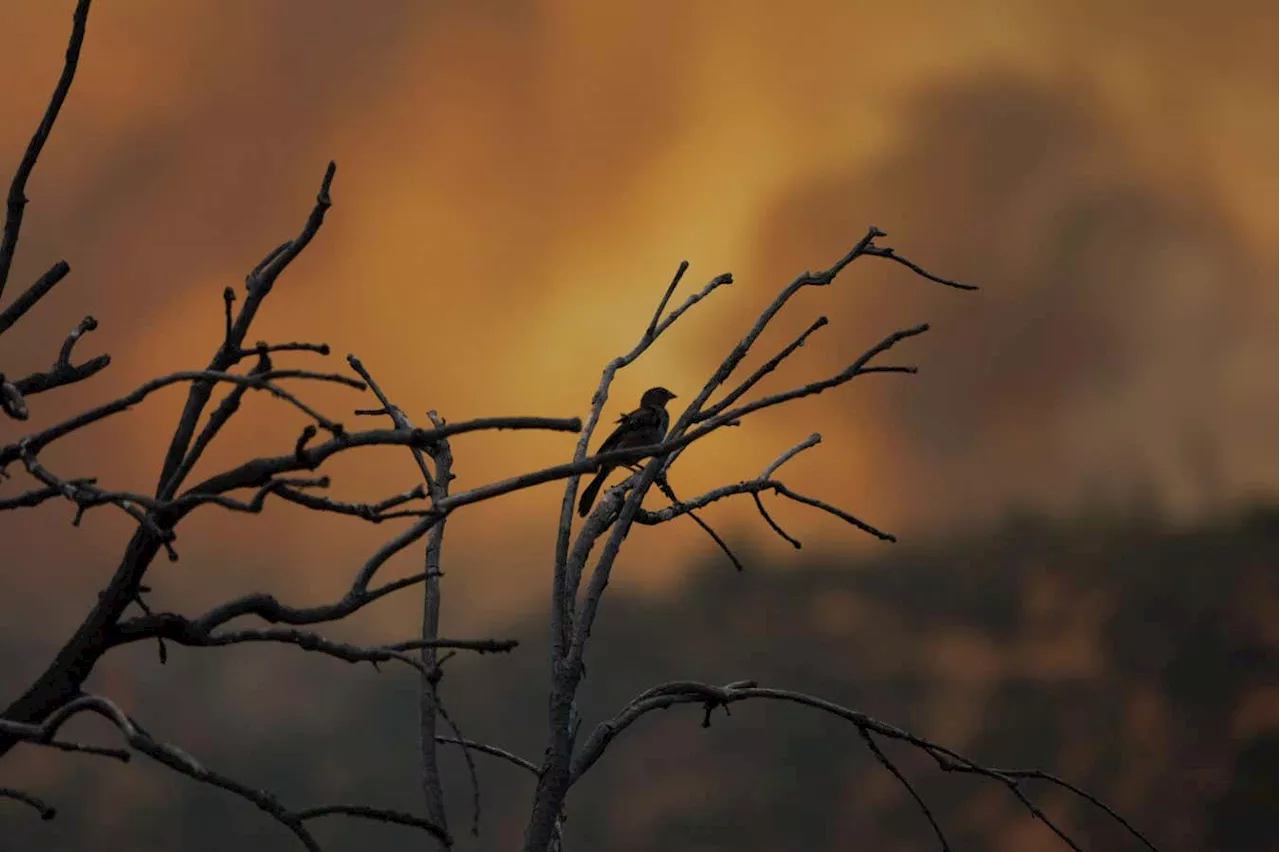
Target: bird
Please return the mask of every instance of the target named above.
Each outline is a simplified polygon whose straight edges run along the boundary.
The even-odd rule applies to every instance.
[[[596,454],[612,451],[660,444],[666,436],[669,424],[669,414],[665,408],[666,403],[677,396],[669,390],[661,386],[651,388],[644,393],[637,409],[621,416],[615,429],[602,443]],[[586,517],[603,483],[617,464],[606,463],[582,492],[578,507],[579,516]]]

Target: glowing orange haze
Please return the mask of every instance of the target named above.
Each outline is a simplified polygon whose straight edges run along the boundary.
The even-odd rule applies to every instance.
[[[684,458],[674,483],[684,493],[754,474],[780,451],[816,429],[826,440],[789,469],[794,485],[910,538],[996,514],[1015,501],[1068,510],[1091,498],[1124,499],[1142,484],[1183,514],[1276,489],[1276,5],[1005,0],[980,3],[391,3],[115,0],[94,8],[76,86],[28,191],[32,199],[9,295],[63,256],[74,272],[0,349],[6,373],[49,363],[64,333],[86,311],[103,324],[82,348],[113,353],[114,365],[87,387],[33,399],[36,425],[125,391],[154,374],[205,364],[221,333],[221,291],[302,224],[328,158],[338,162],[333,211],[318,239],[277,285],[255,334],[274,341],[311,339],[360,356],[403,408],[457,419],[505,413],[583,414],[604,362],[632,345],[679,260],[691,260],[686,291],[727,270],[736,280],[615,383],[609,415],[661,382],[688,400],[767,298],[800,270],[827,266],[874,223],[901,252],[940,273],[984,285],[975,296],[944,290],[887,265],[855,264],[834,289],[798,298],[763,346],[767,356],[820,313],[833,320],[768,387],[812,379],[838,368],[895,327],[930,320],[937,328],[890,359],[921,366],[919,377],[877,377],[747,424]],[[179,540],[183,563],[155,571],[158,604],[266,587],[299,602],[333,596],[362,556],[391,531],[276,507],[263,518],[198,517]],[[485,618],[522,605],[545,584],[559,489],[544,487],[456,517],[448,537],[450,603]],[[75,618],[113,566],[126,526],[101,510],[72,535],[66,505],[0,519],[10,588],[68,578],[54,619]],[[70,22],[69,2],[0,4],[5,87],[0,152],[6,182],[49,96]],[[146,491],[183,396],[174,391],[47,454],[55,471]],[[458,488],[566,458],[572,437],[503,434],[456,440]],[[634,532],[622,583],[665,583],[710,546],[690,523]],[[290,447],[301,421],[259,399],[203,469]],[[413,484],[404,454],[380,453],[334,465],[335,494],[373,500]],[[842,550],[862,541],[836,521],[784,506],[778,513],[806,542]],[[707,513],[734,540],[772,548],[748,502]],[[364,401],[312,389],[337,417]],[[6,422],[0,442],[21,434]]]

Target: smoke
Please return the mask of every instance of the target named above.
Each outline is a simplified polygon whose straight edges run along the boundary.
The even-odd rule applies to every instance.
[[[910,517],[964,517],[1020,502],[1060,509],[1098,498],[1127,499],[1139,488],[1175,512],[1205,511],[1244,494],[1274,492],[1276,480],[1275,262],[1240,239],[1212,198],[1183,186],[1177,194],[1142,179],[1123,136],[1103,120],[1094,104],[1072,92],[985,74],[920,93],[906,106],[898,145],[871,166],[820,174],[782,198],[760,232],[760,269],[767,278],[782,279],[798,257],[832,259],[874,219],[904,254],[936,271],[982,285],[980,294],[947,294],[895,267],[867,269],[874,260],[860,261],[837,288],[855,331],[829,335],[823,355],[831,364],[848,362],[883,334],[908,322],[933,321],[927,342],[905,344],[882,360],[920,362],[922,374],[910,380],[878,380],[871,399],[839,404],[841,417],[874,417],[887,454],[904,462],[894,497]]]
[[[271,294],[257,337],[322,341],[359,355],[398,402],[419,419],[431,407],[453,420],[488,414],[581,414],[606,360],[630,348],[679,260],[690,259],[689,287],[727,270],[737,278],[619,378],[606,414],[633,405],[644,387],[662,383],[689,399],[763,301],[801,269],[829,265],[872,223],[890,232],[889,243],[940,273],[982,285],[980,294],[949,293],[893,267],[859,262],[832,291],[801,297],[762,346],[775,346],[824,311],[834,321],[770,382],[804,379],[845,362],[894,327],[930,319],[936,329],[891,354],[923,368],[919,377],[875,377],[787,412],[759,417],[681,459],[680,493],[754,474],[787,446],[820,428],[826,441],[785,468],[790,483],[913,537],[1022,501],[1059,507],[1140,483],[1175,508],[1195,512],[1275,484],[1275,159],[1274,5],[1239,3],[1223,14],[1198,4],[1023,3],[987,6],[739,3],[733,15],[695,4],[468,4],[221,1],[183,4],[125,0],[95,6],[77,82],[36,174],[9,296],[63,256],[73,272],[0,346],[7,374],[43,367],[84,312],[102,322],[81,350],[113,354],[112,366],[86,386],[33,398],[35,425],[115,396],[162,371],[203,366],[221,335],[221,291],[301,226],[328,158],[340,164],[326,227]],[[331,523],[275,506],[261,519],[200,515],[182,536],[183,581],[160,585],[212,597],[247,585],[325,599],[387,531]],[[548,486],[451,520],[450,557],[459,599],[497,618],[541,588],[556,498]],[[71,620],[91,599],[128,525],[99,509],[71,536],[64,505],[27,514],[6,558],[20,591],[44,581],[9,565],[50,564],[77,590],[58,599]],[[147,491],[183,397],[175,389],[45,455],[57,473]],[[60,4],[6,4],[1,15],[14,48],[0,57],[6,79],[19,79],[0,123],[0,163],[15,164],[56,77],[70,12]],[[565,436],[505,435],[458,440],[458,488],[564,459],[572,444]],[[288,451],[302,424],[266,400],[252,400],[196,475],[256,453]],[[620,572],[619,583],[664,583],[683,574],[686,556],[710,546],[690,523],[643,533],[645,566]],[[388,452],[333,466],[335,497],[373,501],[410,486],[404,457]],[[782,507],[785,523],[808,542],[845,548],[859,539],[833,520]],[[712,520],[746,537],[760,528],[751,505],[717,507]],[[352,425],[353,395],[305,388],[305,398]]]

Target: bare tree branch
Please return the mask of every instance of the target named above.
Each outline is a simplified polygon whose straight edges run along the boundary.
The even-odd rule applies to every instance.
[[[57,440],[73,432],[113,415],[127,410],[157,390],[183,382],[227,383],[245,386],[249,389],[265,391],[299,409],[329,431],[343,433],[340,424],[335,424],[312,409],[292,394],[274,383],[279,380],[297,378],[336,383],[364,390],[364,385],[346,376],[299,370],[276,370],[254,376],[208,371],[181,371],[151,380],[127,395],[85,412],[0,449],[0,466],[4,466],[19,458],[25,445],[27,451],[35,453]]]
[[[40,743],[53,738],[61,726],[80,713],[91,712],[104,718],[117,728],[131,748],[190,778],[231,792],[251,802],[290,830],[310,852],[320,852],[320,846],[303,824],[307,820],[331,814],[344,814],[422,828],[448,846],[452,843],[446,831],[430,821],[395,811],[348,805],[331,805],[295,811],[286,808],[270,793],[252,788],[210,769],[180,748],[155,740],[147,734],[114,703],[100,696],[83,695],[57,709],[41,725],[26,725],[0,720],[6,733],[24,740]]]
[[[646,331],[630,352],[615,358],[606,365],[592,400],[591,408],[573,455],[573,464],[586,460],[589,443],[608,397],[608,392],[616,372],[634,362],[659,338],[661,334],[696,304],[721,287],[733,283],[732,275],[725,273],[715,277],[697,293],[692,294],[678,307],[660,321],[651,321]],[[570,472],[562,500],[552,588],[552,664],[564,657],[566,649],[562,639],[568,635],[572,593],[566,591],[566,583],[570,570],[567,565],[570,548],[570,534],[577,497],[578,477],[585,470]],[[687,263],[682,263],[655,311],[655,318],[662,312],[687,269]],[[637,454],[634,459],[645,457]]]
[[[687,445],[726,425],[737,424],[746,414],[818,393],[851,380],[876,356],[900,340],[928,330],[926,325],[893,333],[839,375],[719,413],[694,426],[710,396],[729,378],[765,329],[793,295],[808,286],[829,286],[843,269],[873,246],[874,239],[885,234],[872,226],[863,238],[829,269],[819,274],[805,273],[788,285],[762,313],[679,417],[661,445],[645,449],[651,459],[630,482],[631,490],[612,523],[577,615],[570,627],[575,595],[566,582],[582,575],[583,566],[567,564],[575,555],[585,559],[593,548],[584,535],[599,536],[601,520],[613,517],[614,503],[602,500],[590,517],[571,551],[569,541],[576,481],[570,479],[562,505],[552,597],[552,678],[549,740],[524,844],[524,852],[545,852],[552,838],[570,783],[576,693],[582,678],[585,647],[617,554],[632,524],[641,514],[641,503],[650,485],[664,472]],[[637,358],[670,322],[663,322],[645,334],[631,353],[611,361],[604,372],[574,460],[583,457],[615,371]],[[823,502],[797,494],[776,481],[768,480],[777,493],[832,513],[868,532],[888,540],[892,537]],[[721,496],[761,489],[760,483],[741,483]],[[696,500],[684,505],[682,514],[700,507]],[[779,362],[798,347],[799,342],[774,359]]]
[[[85,35],[90,0],[79,0],[73,14],[72,30],[65,55],[64,66],[47,108],[25,151],[9,187],[6,203],[6,218],[0,244],[0,296],[5,288],[20,232],[25,206],[28,200],[25,194],[26,183],[50,134],[73,81]]]
[[[709,524],[691,510],[686,514],[697,523],[726,555],[737,571],[741,572],[745,569],[743,564],[724,540]],[[678,497],[664,476],[660,476],[655,483],[666,497],[675,504],[680,502]]]
[[[422,776],[421,780],[428,813],[435,822],[447,828],[443,786],[438,765],[436,734],[436,715],[445,715],[436,689],[442,672],[438,666],[436,648],[429,643],[438,636],[441,601],[440,579],[441,573],[440,562],[446,518],[442,517],[433,527],[427,541],[421,636],[424,643],[421,649],[422,676],[419,709],[420,752]],[[428,476],[427,483],[433,504],[437,505],[447,497],[452,473],[453,456],[447,439],[431,444],[430,454],[435,465],[435,476]],[[471,771],[475,798],[475,828],[478,832],[479,794],[473,766],[468,755],[468,766]],[[446,425],[434,410],[428,416],[437,430]]]
[[[56,263],[31,286],[0,312],[0,336],[15,324],[59,283],[70,273],[70,266],[63,260]]]
[[[364,806],[342,805],[327,805],[302,810],[297,812],[298,821],[303,821],[331,815],[341,815],[357,817],[392,824],[396,824],[423,829],[442,843],[446,848],[452,846],[452,840],[446,831],[431,821],[402,812],[388,809],[381,809]]]
[[[440,515],[429,536],[425,557],[425,576],[420,653],[422,674],[419,705],[419,746],[421,766],[421,785],[428,814],[436,823],[447,829],[447,816],[438,762],[436,735],[436,716],[443,713],[436,689],[441,675],[434,641],[437,637],[440,613],[440,559],[446,516]],[[435,508],[448,494],[448,488],[453,475],[451,469],[453,457],[447,438],[428,444],[435,467],[434,473],[429,468],[419,447],[410,448]],[[391,418],[397,429],[413,430],[413,424],[400,408],[393,404],[355,355],[348,355],[348,362],[369,386],[382,405],[382,412]],[[473,767],[468,756],[475,799],[475,825],[479,818],[479,793]],[[428,416],[436,429],[441,429],[447,424],[432,410]]]
[[[37,811],[41,819],[47,821],[56,817],[57,813],[56,809],[43,800],[33,795],[17,789],[0,786],[0,799],[7,798],[23,803]]]
[[[33,373],[15,382],[17,389],[25,395],[29,396],[88,379],[111,364],[111,357],[106,354],[98,355],[79,365],[73,365],[70,360],[75,344],[87,333],[97,329],[97,320],[92,316],[86,316],[80,322],[68,335],[61,348],[56,362],[49,371]]]
[[[964,284],[940,277],[930,273],[911,261],[897,255],[893,249],[889,247],[870,246],[865,253],[872,256],[891,260],[908,268],[920,276],[937,283],[957,289],[972,291],[979,289],[977,286]]]
[[[467,750],[486,754],[503,760],[538,776],[539,768],[533,763],[513,753],[492,745],[471,740],[437,735],[436,742],[444,744],[456,744]]]
[[[950,846],[944,832],[926,803],[907,778],[879,747],[871,733],[865,728],[859,727],[858,731],[867,746],[879,763],[897,779],[912,798],[920,809],[932,827],[941,845],[943,852],[949,852]]]
[[[694,422],[698,422],[714,417],[746,393],[760,381],[779,366],[784,360],[804,344],[809,336],[829,323],[828,318],[823,315],[782,350],[766,362],[720,401],[697,416]]]
[[[375,664],[394,660],[402,662],[426,673],[423,663],[404,652],[421,648],[469,650],[479,653],[506,653],[518,646],[518,641],[487,639],[472,640],[437,638],[428,641],[416,640],[379,646],[361,646],[332,640],[315,633],[290,627],[248,628],[218,632],[203,629],[200,623],[173,613],[154,613],[120,624],[109,639],[112,645],[127,644],[143,640],[164,639],[189,647],[218,647],[247,643],[273,643],[290,644],[305,650],[319,653],[352,663],[367,662]]]
[[[236,319],[207,368],[208,372],[223,373],[236,362],[245,337],[262,303],[285,268],[305,249],[322,225],[327,211],[331,205],[330,190],[337,166],[330,161],[321,183],[313,209],[298,237],[279,247],[258,264],[246,279],[247,294]],[[192,384],[187,401],[167,453],[157,486],[157,497],[170,498],[182,484],[174,474],[181,466],[195,430],[197,422],[213,390],[212,382],[205,381]]]
[[[1058,783],[1058,779],[1036,770],[1009,770],[987,767],[950,749],[887,724],[860,712],[808,694],[785,690],[759,687],[753,681],[742,681],[718,687],[693,681],[676,681],[652,688],[633,699],[618,715],[600,724],[574,756],[572,778],[575,782],[598,760],[614,739],[643,716],[653,711],[680,704],[700,704],[709,709],[748,700],[771,700],[804,705],[838,717],[855,725],[863,735],[875,735],[911,745],[934,758],[942,770],[975,774],[1003,783],[1033,817],[1044,824],[1072,849],[1081,848],[1021,791],[1017,781],[1024,778],[1040,778]],[[1133,836],[1149,848],[1155,850],[1151,842],[1108,808],[1101,806]],[[1100,804],[1094,797],[1083,794],[1071,785],[1059,785],[1095,804]],[[708,713],[703,726],[710,722]]]

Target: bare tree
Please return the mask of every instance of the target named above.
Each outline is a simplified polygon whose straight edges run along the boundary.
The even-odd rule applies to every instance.
[[[914,373],[915,367],[881,364],[878,359],[900,342],[927,331],[926,324],[894,331],[837,374],[783,391],[752,397],[757,386],[828,322],[824,316],[732,388],[727,383],[792,297],[804,288],[832,286],[845,268],[865,257],[896,262],[924,279],[962,291],[974,288],[936,276],[875,241],[886,235],[873,227],[828,270],[802,274],[780,291],[684,409],[660,445],[588,455],[615,374],[640,358],[681,317],[733,281],[721,274],[668,311],[689,264],[682,263],[633,349],[606,365],[586,419],[511,415],[453,423],[429,411],[430,426],[416,426],[355,356],[347,356],[350,373],[277,367],[278,356],[328,356],[328,344],[303,342],[246,344],[253,322],[282,274],[318,233],[328,209],[335,166],[330,162],[300,234],[271,250],[246,276],[244,296],[224,290],[224,338],[203,369],[178,371],[150,379],[126,395],[0,445],[0,471],[18,465],[33,482],[29,488],[0,497],[0,510],[14,511],[62,499],[75,505],[74,523],[89,509],[108,506],[128,514],[137,525],[98,600],[46,669],[0,716],[0,757],[20,742],[126,761],[137,751],[185,775],[244,797],[290,829],[307,849],[320,849],[308,825],[321,816],[348,815],[420,828],[441,848],[452,845],[437,757],[438,745],[458,745],[470,764],[472,753],[498,758],[532,773],[537,783],[523,845],[525,852],[559,849],[567,796],[622,733],[650,711],[687,703],[702,708],[706,725],[713,710],[743,701],[781,701],[816,709],[853,725],[876,760],[904,786],[947,850],[946,834],[905,775],[878,746],[881,739],[908,743],[933,758],[940,770],[980,775],[998,783],[1073,849],[1080,848],[1031,801],[1023,784],[1038,779],[1067,789],[1105,810],[1150,849],[1152,844],[1107,806],[1067,782],[1039,771],[992,768],[872,717],[817,697],[742,680],[721,686],[676,680],[648,689],[584,736],[576,698],[585,676],[585,656],[613,566],[633,524],[661,525],[686,515],[698,522],[740,570],[742,562],[696,511],[734,495],[750,495],[766,524],[788,543],[800,546],[770,515],[761,497],[767,493],[818,509],[886,542],[895,537],[824,501],[795,491],[778,477],[784,464],[822,441],[815,432],[780,454],[755,476],[682,501],[669,483],[677,462],[696,442],[763,409],[789,404],[875,373]],[[158,741],[110,699],[81,689],[94,667],[111,649],[138,642],[155,642],[164,663],[167,642],[204,647],[256,642],[283,643],[350,662],[398,662],[417,670],[420,680],[421,778],[425,817],[357,804],[287,807],[275,797],[218,772],[174,745]],[[564,482],[550,598],[550,666],[547,743],[541,764],[463,736],[441,703],[439,687],[443,661],[458,651],[499,652],[513,650],[515,641],[440,637],[442,551],[447,519],[458,509],[554,480]],[[359,565],[344,596],[323,606],[295,607],[263,594],[247,594],[194,616],[151,610],[146,575],[161,550],[177,561],[177,528],[193,511],[207,507],[242,513],[259,513],[270,498],[379,523],[398,520],[407,524]],[[151,494],[132,493],[52,471],[41,459],[42,450],[103,419],[121,414],[165,386],[185,384],[189,391]],[[571,461],[460,492],[451,492],[453,434],[502,429],[535,429],[578,433]],[[310,419],[292,448],[278,455],[252,458],[191,484],[191,471],[251,391],[265,392]],[[375,504],[356,504],[326,495],[329,480],[314,473],[328,458],[371,446],[404,446],[413,459],[416,484]],[[26,185],[73,82],[91,0],[78,0],[62,77],[10,184],[0,258],[0,296],[4,290],[21,229]],[[379,599],[419,585],[424,589],[421,636],[397,644],[362,646],[330,640],[313,628],[346,618]],[[28,421],[36,395],[87,380],[109,366],[107,354],[73,364],[77,342],[98,324],[87,315],[64,340],[51,369],[20,378],[0,377],[0,403],[11,421]],[[293,385],[329,382],[372,394],[377,404],[354,414],[388,418],[390,426],[351,431],[306,403]],[[575,535],[572,524],[579,477],[608,465],[627,465],[634,473],[605,492]],[[118,729],[128,748],[71,742],[58,734],[68,719],[85,712],[101,715]],[[61,260],[0,312],[0,334],[6,333],[71,270]],[[425,538],[423,571],[405,579],[379,582],[378,571],[393,557]],[[48,820],[56,808],[24,791],[3,788],[0,796],[31,806]],[[665,506],[647,511],[643,501],[654,485],[666,498]]]

